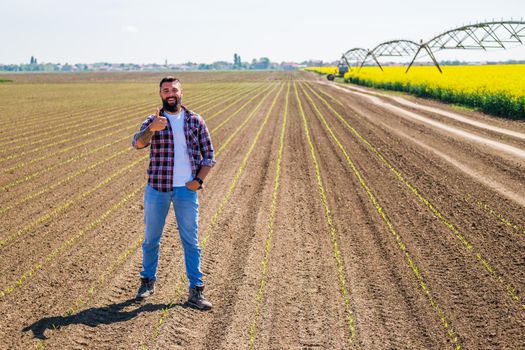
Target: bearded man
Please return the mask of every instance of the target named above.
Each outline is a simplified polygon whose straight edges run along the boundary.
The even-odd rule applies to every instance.
[[[176,77],[167,76],[160,81],[160,96],[163,106],[145,120],[131,142],[134,148],[140,149],[150,146],[150,159],[148,171],[148,181],[144,196],[144,212],[145,234],[142,246],[143,258],[142,270],[140,274],[141,284],[136,296],[138,298],[146,298],[154,293],[157,276],[160,242],[169,208],[172,202],[184,253],[184,259],[189,285],[188,305],[203,310],[209,309],[213,306],[204,296],[203,275],[200,268],[201,254],[198,238],[198,196],[197,191],[203,188],[203,183],[211,168],[215,164],[214,151],[209,133],[203,118],[182,105],[182,84]]]

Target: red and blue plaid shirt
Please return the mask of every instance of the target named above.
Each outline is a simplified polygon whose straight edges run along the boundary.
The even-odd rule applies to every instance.
[[[167,192],[172,191],[173,181],[174,153],[174,141],[171,126],[168,119],[167,127],[160,131],[156,131],[152,137],[150,144],[150,160],[148,170],[148,184],[158,191]],[[184,121],[184,130],[189,158],[191,164],[192,176],[196,176],[201,166],[207,166],[212,167],[215,163],[214,151],[209,132],[203,118],[197,114],[183,106],[185,114]],[[156,115],[150,115],[141,126],[140,131],[144,130],[151,124]],[[137,148],[136,143],[136,133],[132,141],[133,148]],[[165,112],[161,109],[161,116]]]

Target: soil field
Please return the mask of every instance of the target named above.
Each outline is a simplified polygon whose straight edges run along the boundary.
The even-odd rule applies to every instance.
[[[199,231],[207,296],[215,308],[205,313],[186,306],[187,286],[182,252],[173,211],[169,214],[161,247],[156,294],[143,301],[135,300],[142,258],[143,198],[149,151],[130,148],[132,135],[159,104],[158,83],[163,74],[12,75],[13,83],[0,84],[0,219],[0,349],[525,349],[525,123],[500,119],[430,101],[348,85],[330,84],[315,74],[303,72],[182,73],[184,104],[203,116],[212,135],[217,161],[199,195],[200,209]]]

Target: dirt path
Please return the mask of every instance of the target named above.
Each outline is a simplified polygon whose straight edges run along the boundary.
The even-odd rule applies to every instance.
[[[129,150],[128,139],[55,168],[56,162],[76,156],[77,149],[65,150],[60,159],[52,156],[9,175],[3,185],[47,167],[48,171],[2,191],[0,262],[0,349],[417,349],[517,349],[525,347],[525,259],[525,205],[524,159],[487,146],[474,139],[451,133],[449,128],[523,150],[523,123],[502,121],[472,112],[463,113],[434,102],[403,103],[398,96],[382,96],[361,88],[358,94],[326,84],[304,73],[250,74],[258,85],[225,74],[223,79],[240,95],[220,106],[209,92],[193,105],[197,112],[218,105],[206,114],[217,154],[217,164],[208,177],[206,190],[200,193],[200,234],[207,295],[215,306],[210,312],[200,312],[186,306],[187,282],[173,212],[169,215],[162,243],[156,294],[142,302],[134,300],[142,258],[143,212],[142,197],[148,153]],[[138,127],[147,107],[128,118],[126,125]],[[93,142],[103,145],[132,133],[132,129]],[[212,91],[199,74],[191,91]],[[67,174],[75,176],[60,186],[49,187]],[[131,88],[130,95],[148,91],[145,84]],[[47,154],[34,151],[27,161]],[[405,117],[413,112],[426,120]],[[49,191],[37,196],[37,190],[50,187]],[[21,205],[19,198],[35,194]],[[514,126],[515,134],[503,132]]]

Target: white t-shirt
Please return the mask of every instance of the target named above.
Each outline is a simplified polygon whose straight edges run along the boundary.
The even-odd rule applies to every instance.
[[[174,157],[173,180],[173,187],[179,187],[184,186],[187,182],[192,180],[192,174],[191,165],[188,153],[186,138],[184,132],[184,112],[183,108],[179,114],[170,114],[165,111],[164,112],[165,117],[167,117],[171,125],[174,143]]]

